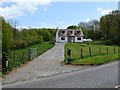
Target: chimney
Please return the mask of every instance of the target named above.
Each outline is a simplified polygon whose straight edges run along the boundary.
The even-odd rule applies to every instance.
[[[59,28],[60,27],[57,27],[57,31]]]

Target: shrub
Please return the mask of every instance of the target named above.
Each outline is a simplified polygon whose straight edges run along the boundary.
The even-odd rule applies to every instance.
[[[111,40],[108,40],[104,41],[104,44],[107,45],[113,45]]]

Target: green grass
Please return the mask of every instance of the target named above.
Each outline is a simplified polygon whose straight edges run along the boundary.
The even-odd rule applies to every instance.
[[[73,60],[71,63],[71,64],[76,65],[99,65],[113,61],[115,61],[119,59],[118,56],[118,54],[109,54],[107,55],[102,55],[91,57],[89,57],[77,60]]]
[[[75,43],[69,43],[65,45],[65,63],[67,63],[67,57],[66,52],[67,54],[67,48],[71,49],[71,62],[69,63],[76,65],[97,65],[105,63],[116,60],[119,58],[118,55],[118,47],[116,46],[112,46],[100,45],[96,45],[88,44],[90,45],[86,44],[82,43],[83,44]],[[81,58],[81,49],[82,47],[83,51],[82,54],[83,52],[82,56],[83,55],[82,57],[84,58]],[[89,50],[89,46],[91,49],[91,57],[89,51]],[[107,46],[108,48],[108,55],[107,52]],[[100,46],[101,48],[101,54],[100,51]],[[114,53],[114,49],[115,47],[115,51]]]

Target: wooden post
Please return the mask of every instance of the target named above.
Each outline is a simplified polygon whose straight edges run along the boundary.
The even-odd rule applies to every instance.
[[[22,50],[22,63],[24,63],[24,52]]]
[[[29,47],[28,52],[28,60],[31,60],[31,51]]]
[[[37,56],[39,56],[39,50],[37,48]]]
[[[89,47],[90,58],[92,56],[91,53],[91,47]]]
[[[68,62],[67,64],[70,64],[71,56],[71,51],[72,50],[68,49],[67,50]]]
[[[16,67],[15,64],[15,52],[13,52],[13,66]]]
[[[81,60],[83,57],[83,49],[81,47]]]

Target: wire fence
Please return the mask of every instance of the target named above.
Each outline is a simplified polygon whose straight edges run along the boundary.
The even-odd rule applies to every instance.
[[[70,49],[69,47],[65,47],[68,48],[71,50],[71,60],[83,59],[83,58],[95,56],[109,54],[114,54],[118,53],[118,47],[110,46],[106,47],[108,46],[100,46],[96,47],[82,47],[78,49],[77,47],[77,50],[75,50],[72,48]],[[66,57],[68,57],[67,53],[67,49],[65,51],[65,59],[69,59]]]
[[[117,47],[99,47],[95,49],[96,48],[89,47],[87,48],[81,48],[80,51],[80,58],[90,57],[100,55],[109,54],[113,54],[118,53],[118,51]],[[86,52],[87,50],[87,54]]]
[[[53,44],[52,46],[51,46],[47,49],[46,49],[43,51],[40,50],[36,48],[28,48],[28,50],[24,50],[9,52],[8,55],[5,57],[7,57],[6,66],[3,71],[4,74],[7,73],[12,70],[18,67],[19,67],[24,64],[36,58],[43,53],[54,46]]]

